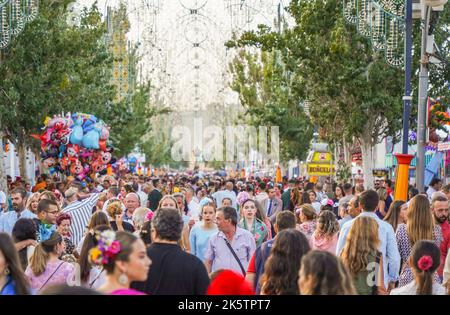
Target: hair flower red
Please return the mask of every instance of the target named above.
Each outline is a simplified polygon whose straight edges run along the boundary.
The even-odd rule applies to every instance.
[[[428,271],[433,265],[433,260],[431,256],[422,256],[418,261],[418,266],[420,270],[424,271]]]
[[[116,240],[117,241],[113,241],[108,249],[108,253],[109,252],[114,255],[118,254],[120,251],[120,243]]]

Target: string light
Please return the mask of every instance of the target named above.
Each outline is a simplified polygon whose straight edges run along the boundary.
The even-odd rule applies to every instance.
[[[375,51],[384,51],[384,55],[387,63],[395,67],[404,68],[404,54],[403,50],[405,22],[404,21],[405,0],[343,0],[343,14],[347,23],[356,25],[358,33],[370,39],[372,46]]]
[[[38,7],[39,3],[38,0],[0,0],[0,49],[4,49],[10,44],[12,37],[20,34],[24,30],[25,24],[34,20],[38,13]]]

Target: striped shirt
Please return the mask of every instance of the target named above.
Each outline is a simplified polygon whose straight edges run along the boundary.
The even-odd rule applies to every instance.
[[[92,215],[93,208],[96,204],[99,198],[100,194],[98,193],[93,193],[90,197],[81,201],[77,201],[70,204],[65,207],[61,212],[70,214],[72,219],[71,226],[71,231],[72,233],[71,240],[75,246],[79,243],[83,236],[89,223],[90,219]]]

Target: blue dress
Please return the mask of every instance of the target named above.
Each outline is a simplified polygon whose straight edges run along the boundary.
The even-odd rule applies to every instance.
[[[205,229],[203,226],[203,222],[200,222],[194,226],[191,230],[189,239],[190,241],[191,253],[197,257],[202,261],[204,261],[204,256],[210,237],[214,234],[218,232],[217,227],[210,229]]]
[[[7,276],[7,280],[6,285],[2,288],[0,288],[0,295],[16,295],[15,286],[15,284],[11,277],[12,276]]]

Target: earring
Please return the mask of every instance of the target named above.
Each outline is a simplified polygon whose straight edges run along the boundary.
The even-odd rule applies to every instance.
[[[7,277],[10,273],[10,271],[8,267],[6,267],[5,271],[4,269],[4,273]]]
[[[125,273],[123,273],[119,276],[118,281],[121,285],[127,285],[129,280],[128,277]]]

